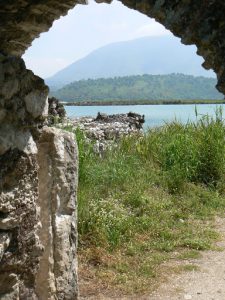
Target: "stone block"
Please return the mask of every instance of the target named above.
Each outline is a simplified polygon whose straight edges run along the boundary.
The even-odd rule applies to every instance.
[[[45,250],[40,261],[40,267],[37,274],[36,281],[36,292],[40,300],[41,299],[76,300],[78,296],[77,271],[77,233],[76,196],[78,177],[78,165],[77,148],[73,134],[57,129],[45,127],[38,143],[38,152],[39,170],[38,174],[39,180],[39,196],[38,205],[40,208],[40,221],[42,226],[38,231],[39,238]]]
[[[26,108],[29,113],[35,118],[40,117],[40,116],[47,117],[48,113],[48,95],[47,91],[35,90],[33,90],[27,95],[25,97]]]

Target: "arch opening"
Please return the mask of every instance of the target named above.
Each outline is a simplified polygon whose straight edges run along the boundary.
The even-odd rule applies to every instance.
[[[77,164],[71,164],[72,159],[78,152],[70,134],[63,135],[57,131],[43,128],[47,111],[47,101],[48,89],[42,80],[26,68],[21,56],[31,43],[40,33],[49,30],[54,20],[65,14],[78,3],[86,4],[85,1],[76,2],[72,0],[63,1],[54,0],[44,1],[40,0],[36,1],[31,0],[17,1],[12,0],[0,5],[1,10],[0,61],[0,159],[1,166],[0,175],[0,210],[2,218],[0,224],[1,257],[0,294],[11,299],[33,299],[40,297],[43,278],[37,276],[40,259],[43,253],[43,242],[48,246],[49,256],[45,258],[47,275],[45,290],[46,299],[54,295],[58,299],[74,299],[78,298],[76,266],[76,248],[77,240],[75,219],[76,215],[76,187],[70,184],[77,181]],[[217,75],[218,81],[217,88],[225,94],[225,73],[224,56],[225,50],[224,32],[225,26],[223,13],[225,6],[224,2],[218,1],[203,2],[199,1],[178,1],[144,0],[140,1],[122,0],[123,5],[154,18],[179,37],[184,45],[196,44],[199,54],[205,59],[204,66],[207,70],[212,68]],[[40,207],[45,203],[48,216],[44,229],[40,230]],[[71,271],[64,274],[62,269],[72,267]],[[44,199],[50,199],[47,205]],[[66,263],[62,265],[56,261]],[[56,248],[60,245],[60,251]]]

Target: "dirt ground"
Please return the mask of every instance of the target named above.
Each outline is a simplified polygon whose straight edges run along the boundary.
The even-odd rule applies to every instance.
[[[112,298],[107,297],[102,294],[90,297],[81,297],[81,299],[100,300],[109,300],[113,299],[124,300],[225,300],[225,218],[218,218],[216,222],[216,228],[221,233],[222,237],[221,241],[216,244],[220,251],[202,251],[200,259],[188,260],[187,264],[194,264],[195,268],[191,271],[179,273],[172,273],[166,281],[159,286],[159,288],[149,295],[137,296],[123,297],[117,296]],[[179,264],[179,262],[173,262],[173,264]]]

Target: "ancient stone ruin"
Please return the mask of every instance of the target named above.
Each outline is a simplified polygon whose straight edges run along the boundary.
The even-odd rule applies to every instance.
[[[48,111],[48,89],[42,80],[26,69],[23,61],[20,57],[5,56],[1,55],[0,126],[0,186],[1,190],[0,201],[0,299],[75,299],[77,294],[76,259],[76,197],[77,175],[77,148],[72,135],[43,125]]]
[[[47,30],[51,27],[54,20],[66,14],[68,10],[78,3],[86,4],[85,1],[66,0],[62,1],[54,0],[8,0],[0,2],[0,166],[0,299],[62,299],[73,300],[78,298],[76,249],[77,245],[76,212],[77,164],[77,147],[72,135],[59,130],[45,126],[45,121],[48,109],[48,89],[43,80],[36,76],[26,68],[21,56],[39,34]],[[204,58],[204,68],[211,68],[216,72],[218,79],[217,87],[221,92],[225,93],[225,21],[224,17],[225,7],[225,0],[120,0],[128,7],[139,11],[157,20],[179,37],[184,44],[195,44],[198,49],[198,54]]]

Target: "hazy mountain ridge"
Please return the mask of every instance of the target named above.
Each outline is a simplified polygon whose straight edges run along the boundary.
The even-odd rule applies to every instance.
[[[215,87],[216,83],[216,79],[203,77],[195,77],[191,75],[178,74],[160,75],[149,75],[142,75],[119,77],[104,79],[104,78],[92,80],[92,79],[76,81],[63,87],[63,88],[51,94],[63,101],[73,102],[88,101],[100,101],[127,100],[131,101],[146,100],[188,100],[205,99],[203,100],[212,99],[223,99],[223,95],[218,92]]]
[[[112,78],[110,77],[150,74],[156,75],[159,74],[182,73],[197,76],[214,76],[214,72],[204,70],[201,65],[202,61],[202,58],[196,55],[196,48],[193,46],[186,46],[181,43],[178,38],[171,36],[162,36],[160,37],[146,37],[124,42],[113,43],[95,50],[85,57],[75,62],[57,73],[53,76],[46,79],[46,83],[50,86],[60,87],[71,82],[83,79]]]

